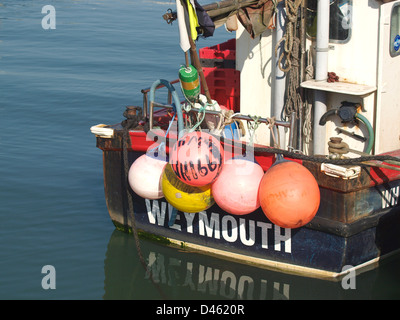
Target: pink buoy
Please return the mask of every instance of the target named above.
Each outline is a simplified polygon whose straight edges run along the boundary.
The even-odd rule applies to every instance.
[[[163,197],[163,194],[161,184],[161,177],[165,166],[167,162],[151,155],[144,154],[135,160],[131,166],[128,175],[128,179],[130,186],[135,193],[143,198],[150,199],[158,199]]]
[[[259,195],[259,185],[264,173],[262,167],[256,163],[248,160],[240,159],[231,159],[225,163],[217,180],[212,185],[212,194],[216,203],[218,204],[220,208],[229,213],[236,215],[243,215],[251,213],[260,207]]]
[[[178,179],[189,185],[199,187],[211,184],[218,176],[221,170],[223,162],[223,148],[217,138],[205,132],[196,132],[198,131],[186,134],[175,143],[170,154],[170,164]]]

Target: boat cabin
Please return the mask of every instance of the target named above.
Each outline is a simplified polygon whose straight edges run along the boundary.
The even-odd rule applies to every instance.
[[[292,39],[292,63],[300,69],[300,75],[296,77],[295,72],[283,72],[279,67],[280,54],[284,51],[285,41],[281,41],[281,45],[277,47],[278,42],[292,30],[287,30],[288,13],[284,1],[279,2],[276,8],[276,19],[272,19],[271,24],[264,32],[254,37],[245,29],[241,23],[237,23],[236,37],[236,69],[240,71],[240,113],[245,114],[257,114],[263,117],[274,117],[278,120],[288,119],[283,110],[296,111],[298,120],[296,134],[291,142],[288,128],[280,127],[280,147],[286,149],[299,150],[307,154],[329,154],[328,143],[331,137],[340,137],[352,150],[372,154],[376,154],[400,149],[400,104],[399,100],[400,84],[400,31],[400,1],[354,0],[334,0],[328,1],[307,0],[302,12],[305,17],[304,35],[291,33],[301,41],[296,44]],[[334,113],[343,105],[353,105],[364,121],[359,121],[354,116],[344,119]],[[267,126],[262,126],[257,130],[256,142],[272,146],[271,136]],[[286,106],[289,94],[299,94],[303,108],[299,105]],[[288,92],[289,85],[295,80],[301,87],[295,92]],[[319,124],[321,119],[329,110],[324,125]],[[337,79],[327,83],[328,73]],[[347,157],[359,156],[359,153],[348,152]],[[298,50],[297,57],[293,57],[294,49]]]

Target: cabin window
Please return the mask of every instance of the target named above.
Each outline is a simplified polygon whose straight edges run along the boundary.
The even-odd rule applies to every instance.
[[[397,4],[393,6],[391,15],[390,28],[390,53],[392,57],[400,55],[400,4]]]
[[[333,43],[347,43],[350,39],[351,33],[352,11],[352,0],[330,0],[330,8],[329,41]],[[308,37],[312,38],[316,38],[317,14],[317,0],[308,0],[307,9],[307,33]]]

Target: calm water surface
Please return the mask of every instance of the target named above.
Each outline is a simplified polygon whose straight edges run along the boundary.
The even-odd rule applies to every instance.
[[[112,124],[121,121],[125,105],[142,105],[141,88],[149,87],[156,78],[175,79],[179,67],[185,60],[178,44],[177,25],[168,26],[161,16],[169,7],[174,8],[174,1],[114,0],[6,0],[0,1],[0,218],[0,299],[363,299],[400,299],[400,258],[396,256],[389,260],[378,269],[358,276],[355,290],[343,290],[340,284],[285,275],[163,247],[147,241],[141,242],[144,257],[153,270],[153,281],[147,276],[139,260],[133,237],[114,230],[105,205],[102,172],[102,153],[95,146],[95,138],[89,131],[90,126],[100,123]],[[44,5],[53,5],[56,10],[56,30],[43,30],[41,23],[44,16],[41,12]],[[56,289],[44,290],[40,284],[44,275],[41,271],[44,265],[53,265],[56,271]],[[214,38],[200,41],[200,46],[213,45],[233,37],[224,30],[217,30]]]

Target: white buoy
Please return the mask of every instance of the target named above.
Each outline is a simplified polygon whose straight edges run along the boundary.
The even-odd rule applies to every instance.
[[[148,199],[159,199],[163,197],[163,194],[161,186],[161,177],[164,168],[167,163],[166,161],[158,159],[158,158],[144,154],[135,160],[131,166],[128,175],[128,179],[130,186],[135,193],[143,198]]]

